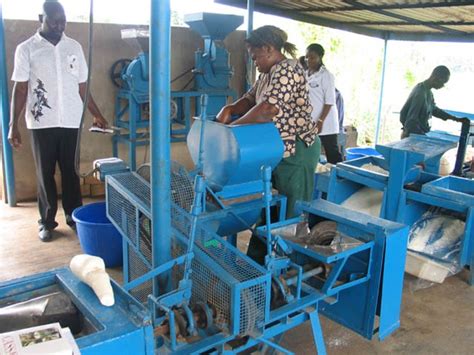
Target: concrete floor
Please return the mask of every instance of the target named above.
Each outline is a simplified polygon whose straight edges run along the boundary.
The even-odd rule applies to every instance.
[[[474,288],[466,283],[468,272],[465,270],[458,275],[448,278],[444,284],[416,290],[417,283],[415,279],[406,276],[400,327],[392,336],[381,342],[376,339],[369,341],[321,316],[325,342],[328,354],[474,354]],[[0,282],[66,265],[75,254],[82,253],[75,233],[65,224],[62,210],[58,216],[59,226],[53,241],[49,243],[40,242],[37,237],[37,212],[36,203],[21,203],[17,208],[10,208],[0,201],[0,225],[2,230],[0,240]],[[283,339],[283,345],[297,354],[310,354],[315,353],[310,326],[305,324],[286,334]],[[120,282],[121,277],[119,268],[110,270],[113,278]],[[85,204],[93,201],[86,199]]]

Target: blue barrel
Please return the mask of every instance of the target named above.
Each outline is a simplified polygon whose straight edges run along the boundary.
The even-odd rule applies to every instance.
[[[346,154],[346,160],[351,160],[359,158],[366,156],[373,156],[382,157],[382,155],[376,150],[372,147],[350,147],[352,148],[348,148],[345,150]]]
[[[101,257],[104,261],[106,267],[116,267],[122,265],[122,237],[106,216],[106,206],[105,202],[99,202],[86,205],[78,208],[74,210],[72,216],[74,221],[76,222],[77,232],[82,250],[87,254]]]

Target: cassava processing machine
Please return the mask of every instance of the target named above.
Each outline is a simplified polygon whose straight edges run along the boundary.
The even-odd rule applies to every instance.
[[[195,121],[188,137],[188,147],[197,167],[192,175],[176,163],[171,164],[171,231],[169,236],[153,236],[152,227],[149,166],[140,167],[136,172],[114,174],[107,176],[107,205],[109,217],[124,237],[124,287],[142,303],[148,302],[153,318],[159,351],[181,353],[223,352],[236,353],[257,347],[268,347],[289,353],[278,344],[282,333],[310,320],[318,353],[326,353],[318,316],[318,311],[369,339],[374,335],[377,315],[379,338],[384,338],[398,328],[403,278],[407,230],[403,225],[343,209],[323,200],[298,204],[302,217],[284,221],[285,199],[271,192],[271,170],[282,158],[283,146],[274,124],[227,126],[207,119],[205,98],[201,118]],[[223,239],[245,229],[250,229],[268,245],[265,265],[258,265],[233,245],[233,240]],[[153,265],[153,252],[160,238],[170,238],[171,259],[157,267]],[[280,220],[256,229],[251,228],[264,210],[268,218],[272,205],[278,205]],[[171,285],[170,292],[160,293],[166,283]],[[323,241],[318,233],[325,230]],[[328,231],[320,225],[331,225]]]
[[[327,190],[328,200],[339,204],[346,200],[362,187],[367,187],[382,192],[382,201],[379,216],[394,221],[399,209],[399,197],[404,185],[418,185],[422,182],[438,174],[441,156],[448,150],[456,146],[455,142],[419,135],[413,135],[400,141],[384,145],[377,145],[376,150],[384,157],[369,156],[340,163],[331,171],[331,176]]]
[[[230,88],[230,81],[233,71],[229,63],[229,54],[223,43],[228,34],[232,32],[243,23],[243,16],[215,14],[209,13],[187,14],[185,21],[191,29],[202,36],[205,48],[195,51],[194,67],[178,76],[173,80],[177,80],[191,73],[191,80],[180,90],[171,92],[171,104],[170,117],[172,141],[185,141],[190,128],[192,117],[196,112],[200,112],[199,97],[204,94],[209,96],[208,113],[215,116],[226,103],[229,97],[236,100],[236,92]],[[148,30],[131,29],[122,31],[122,38],[126,41],[140,54],[133,60],[123,59],[116,62],[111,69],[111,76],[114,83],[118,88],[116,96],[114,125],[120,129],[113,137],[113,156],[118,157],[118,144],[122,142],[127,144],[129,164],[132,170],[136,170],[136,147],[149,144],[149,135],[147,131],[149,124],[149,34]],[[194,80],[194,90],[187,90],[187,86]]]
[[[327,191],[327,200],[370,214],[411,226],[410,241],[416,234],[423,235],[423,248],[416,246],[414,254],[410,252],[410,258],[406,270],[418,276],[420,272],[413,269],[422,269],[424,264],[431,269],[430,273],[453,273],[445,264],[456,264],[455,269],[474,265],[474,252],[472,232],[473,217],[472,208],[472,200],[474,192],[474,181],[468,179],[450,176],[442,177],[438,175],[441,155],[449,149],[456,147],[457,142],[442,133],[434,136],[411,135],[400,141],[384,145],[377,145],[376,149],[383,157],[364,157],[340,163],[332,169],[327,187],[318,186]],[[430,260],[425,260],[426,252],[435,248],[447,251],[441,257],[437,251],[434,260],[430,254]],[[447,231],[454,225],[448,222],[457,222],[463,231]],[[438,275],[428,276],[428,280],[444,280]],[[432,267],[431,259],[441,265],[438,269]],[[462,164],[456,164],[455,172],[461,169]],[[472,270],[469,283],[474,283]],[[426,230],[419,230],[422,223]],[[450,249],[443,245],[449,243]],[[445,233],[444,239],[438,239]],[[408,244],[410,251],[413,244]]]

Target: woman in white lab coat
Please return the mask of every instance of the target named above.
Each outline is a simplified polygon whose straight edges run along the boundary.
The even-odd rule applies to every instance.
[[[337,108],[336,103],[335,80],[333,74],[323,65],[324,48],[315,42],[307,47],[306,52],[306,59],[307,69],[306,73],[310,100],[313,107],[312,115],[312,120],[317,123],[319,135],[320,139],[325,151],[327,160],[330,163],[335,164],[343,160],[337,143],[337,139],[339,132],[339,125]]]

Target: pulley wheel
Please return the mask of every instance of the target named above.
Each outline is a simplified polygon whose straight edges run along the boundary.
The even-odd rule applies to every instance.
[[[118,60],[114,62],[110,69],[109,74],[111,80],[115,87],[119,88],[123,88],[125,87],[124,82],[122,78],[122,74],[124,70],[132,61],[133,60],[129,59],[124,58]]]

